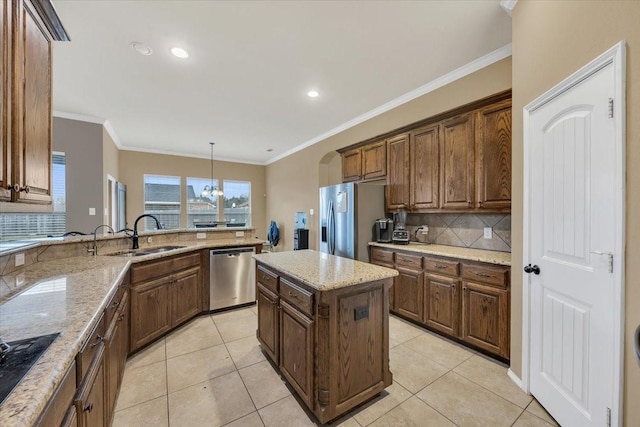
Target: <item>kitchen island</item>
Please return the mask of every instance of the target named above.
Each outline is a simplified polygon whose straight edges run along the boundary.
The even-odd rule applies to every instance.
[[[389,367],[389,290],[398,271],[310,250],[288,252],[255,254],[258,310],[257,338],[267,356],[322,424],[336,418],[378,394],[393,382]]]

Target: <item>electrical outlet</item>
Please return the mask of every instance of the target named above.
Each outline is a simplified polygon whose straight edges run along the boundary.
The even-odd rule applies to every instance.
[[[490,227],[485,227],[484,230],[484,236],[483,234],[484,239],[492,239],[492,228]]]
[[[196,234],[196,238],[199,239],[206,239],[206,233],[202,232],[200,232]]]
[[[153,240],[152,236],[148,236],[146,240],[148,244],[149,243],[152,243],[153,241]]]
[[[236,231],[235,236],[238,237],[244,237],[245,235],[244,231]]]
[[[15,255],[15,265],[16,267],[24,265],[25,261],[25,257],[24,253],[19,253]]]

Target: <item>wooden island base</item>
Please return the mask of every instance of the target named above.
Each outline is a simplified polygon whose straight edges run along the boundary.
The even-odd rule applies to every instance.
[[[299,278],[278,268],[272,257],[278,253],[257,255],[256,275],[257,287],[258,321],[257,337],[264,351],[285,378],[322,424],[333,420],[378,394],[392,383],[392,375],[389,368],[389,294],[394,270],[386,269],[376,271],[375,279],[354,284],[333,286]],[[312,251],[297,251],[310,253],[312,259],[319,253]],[[349,259],[348,263],[359,263]]]

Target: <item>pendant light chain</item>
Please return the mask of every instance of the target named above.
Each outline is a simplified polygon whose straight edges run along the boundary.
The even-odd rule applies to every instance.
[[[211,175],[210,176],[211,180],[210,181],[211,194],[213,197],[214,193],[213,179],[214,169],[214,142],[210,142],[210,149],[211,153],[210,160]],[[217,193],[217,189],[216,187],[216,191]]]

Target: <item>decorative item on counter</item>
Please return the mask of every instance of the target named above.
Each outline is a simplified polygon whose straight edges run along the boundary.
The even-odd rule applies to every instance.
[[[415,237],[418,242],[423,243],[427,243],[427,238],[429,229],[427,225],[421,225],[416,229],[415,233]]]
[[[267,239],[272,247],[275,248],[279,242],[279,230],[277,225],[275,221],[273,220],[272,219],[268,232]]]

